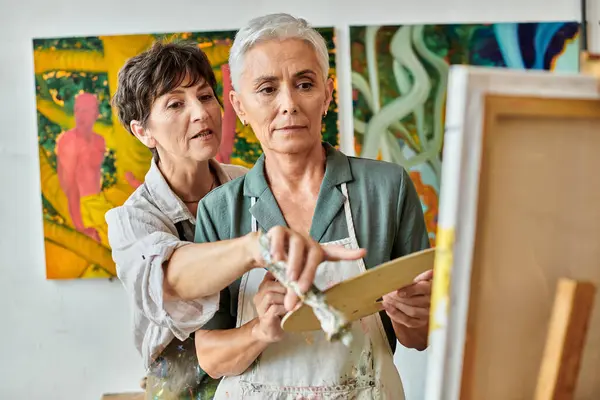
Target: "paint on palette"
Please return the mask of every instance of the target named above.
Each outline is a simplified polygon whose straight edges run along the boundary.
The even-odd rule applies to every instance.
[[[107,237],[104,215],[107,210],[122,204],[143,181],[150,163],[152,153],[119,124],[116,114],[109,104],[115,90],[118,72],[127,59],[147,49],[157,40],[188,40],[197,43],[206,53],[213,67],[218,83],[218,95],[224,103],[222,147],[216,159],[222,162],[251,167],[262,153],[260,145],[250,127],[242,125],[228,100],[228,93],[231,89],[229,78],[228,57],[235,31],[220,31],[87,37],[43,38],[33,40],[36,104],[46,263],[46,275],[48,279],[97,278],[115,277],[116,273]],[[334,97],[324,121],[322,131],[324,140],[338,147],[337,92]],[[336,72],[333,28],[318,28],[328,44],[330,60],[330,75],[335,80]],[[79,130],[93,140],[86,146],[80,146]],[[83,189],[84,194],[70,189],[76,185]]]
[[[447,76],[450,65],[459,64],[520,69],[539,69],[568,72],[577,72],[579,68],[579,24],[575,22],[464,24],[432,25],[362,26],[350,27],[355,151],[361,157],[381,159],[403,165],[409,172],[421,200],[431,244],[435,245],[436,241],[444,130]]]

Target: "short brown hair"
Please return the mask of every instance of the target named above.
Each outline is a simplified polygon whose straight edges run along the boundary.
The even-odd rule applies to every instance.
[[[166,43],[158,41],[153,44],[151,48],[129,59],[119,71],[117,89],[112,100],[112,104],[116,110],[120,123],[131,133],[130,123],[133,119],[141,122],[142,126],[146,126],[153,103],[159,97],[180,86],[186,78],[190,80],[186,86],[191,87],[202,81],[207,81],[217,98],[217,82],[211,65],[205,53],[200,49],[196,43],[182,41]]]

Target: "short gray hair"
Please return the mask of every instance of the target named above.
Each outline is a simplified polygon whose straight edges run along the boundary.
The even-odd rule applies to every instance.
[[[301,39],[312,45],[316,53],[319,64],[322,71],[324,80],[326,80],[329,72],[329,56],[327,46],[325,41],[321,34],[309,25],[307,21],[301,18],[297,18],[285,13],[276,13],[255,18],[251,20],[242,28],[237,33],[230,51],[229,60],[230,73],[233,87],[237,90],[240,90],[238,84],[243,70],[244,58],[245,54],[255,45],[262,42],[270,40]]]

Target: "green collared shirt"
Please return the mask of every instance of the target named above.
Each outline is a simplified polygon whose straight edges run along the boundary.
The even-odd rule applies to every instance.
[[[327,143],[323,143],[327,155],[325,173],[319,194],[310,231],[311,238],[322,243],[329,242],[349,237],[344,211],[344,196],[341,190],[341,184],[346,182],[352,214],[359,246],[366,249],[365,265],[368,269],[395,258],[428,248],[429,241],[420,200],[409,176],[403,167],[395,164],[362,158],[348,157]],[[277,225],[288,226],[269,187],[265,176],[263,154],[248,173],[215,189],[201,200],[198,207],[195,238],[195,242],[211,242],[239,237],[251,232],[252,215],[257,221],[259,228],[265,232]],[[221,310],[214,318],[223,321],[222,325],[212,320],[210,326],[235,325],[239,280],[230,285],[231,300],[229,310]],[[395,350],[396,339],[389,318],[383,311],[382,318],[392,349]],[[251,197],[256,197],[256,204],[251,205]]]

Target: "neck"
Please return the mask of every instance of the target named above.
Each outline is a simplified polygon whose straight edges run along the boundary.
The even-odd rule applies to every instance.
[[[159,156],[158,166],[165,179],[175,194],[185,203],[196,203],[208,193],[214,186],[214,178],[210,170],[208,160],[203,161],[183,160],[172,160],[168,157]]]
[[[265,172],[272,190],[290,192],[297,192],[301,190],[319,191],[325,172],[325,162],[326,158],[325,151],[320,143],[306,152],[290,154],[275,153],[269,151],[265,151]]]

